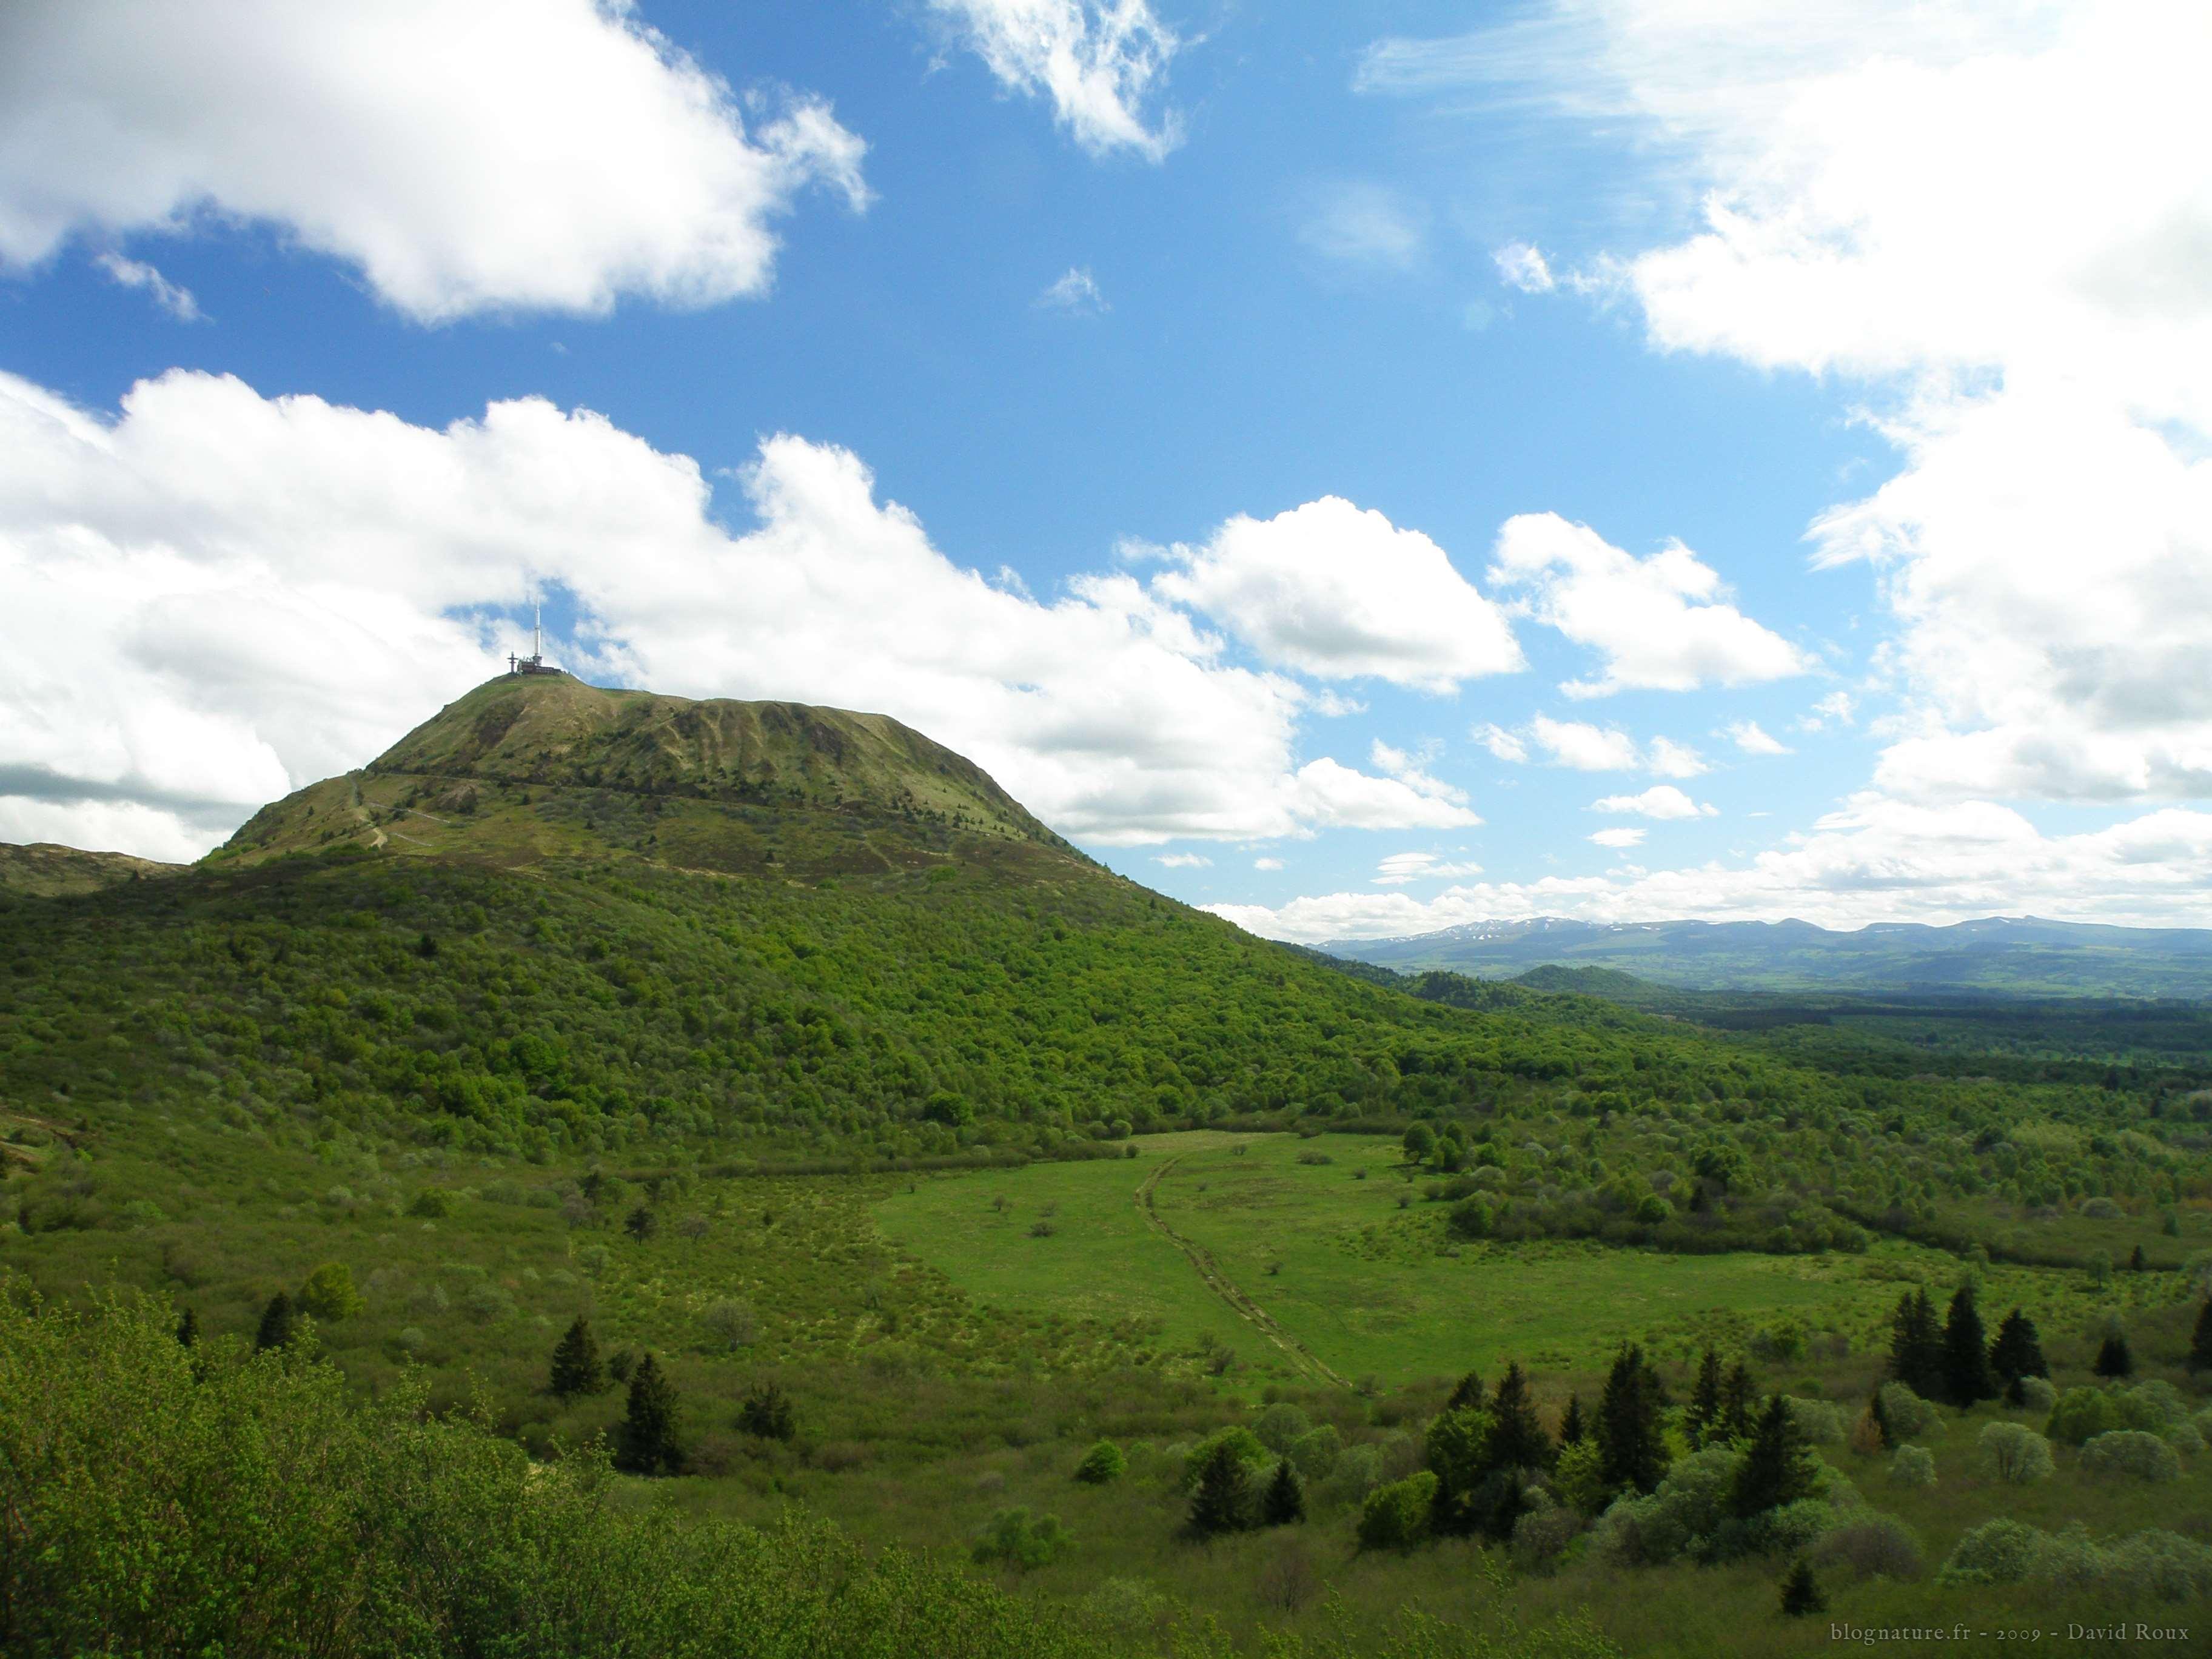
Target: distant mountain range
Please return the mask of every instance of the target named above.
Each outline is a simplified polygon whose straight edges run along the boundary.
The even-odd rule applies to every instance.
[[[1656,984],[1700,990],[1978,991],[1996,994],[2096,995],[2212,998],[2212,930],[2142,928],[1996,917],[1948,925],[1878,924],[1856,931],[1829,930],[1805,921],[1601,924],[1547,916],[1519,921],[1477,922],[1407,938],[1330,940],[1319,948],[1332,955],[1407,971],[1441,969],[1484,977],[1514,977],[1546,964],[1622,970]]]

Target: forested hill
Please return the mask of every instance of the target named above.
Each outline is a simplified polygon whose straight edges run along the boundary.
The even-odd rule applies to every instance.
[[[51,843],[14,844],[0,842],[0,890],[47,896],[93,891],[118,883],[174,874],[183,867],[114,852],[91,852]]]
[[[2162,1202],[2204,1185],[2203,1114],[2160,1075],[2124,1087],[1869,1073],[1581,997],[1449,979],[1402,989],[1359,980],[1136,886],[1062,847],[971,766],[893,723],[777,705],[712,705],[611,694],[548,679],[476,692],[368,769],[289,797],[193,871],[69,896],[0,896],[0,1139],[40,1224],[101,1224],[98,1182],[52,1144],[155,1155],[177,1135],[242,1136],[296,1150],[442,1146],[501,1158],[714,1159],[733,1167],[1080,1154],[1145,1128],[1198,1125],[1399,1129],[1419,1117],[1454,1131],[1441,1172],[1506,1201],[1486,1226],[1717,1246],[1818,1249],[1855,1236],[1860,1218],[1928,1216],[1943,1193],[2120,1193]]]

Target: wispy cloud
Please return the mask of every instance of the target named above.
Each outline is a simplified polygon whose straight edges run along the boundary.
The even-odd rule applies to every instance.
[[[1034,302],[1036,308],[1060,311],[1072,315],[1097,316],[1111,309],[1088,267],[1073,267],[1046,288]]]
[[[171,283],[152,264],[130,259],[111,251],[100,255],[94,262],[110,279],[123,287],[147,291],[162,310],[179,321],[204,321],[204,316],[191,290]]]

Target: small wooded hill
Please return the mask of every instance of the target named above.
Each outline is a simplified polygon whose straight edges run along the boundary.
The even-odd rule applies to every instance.
[[[351,842],[395,854],[458,854],[511,864],[621,849],[687,868],[812,877],[942,865],[958,841],[997,844],[978,853],[1037,875],[1064,860],[1090,865],[970,761],[889,717],[779,702],[701,701],[592,687],[564,674],[495,678],[447,708],[362,770],[307,787],[258,812],[209,862],[235,863]]]
[[[0,890],[44,897],[94,891],[117,883],[175,874],[184,867],[118,853],[87,851],[51,843],[15,844],[0,842]]]

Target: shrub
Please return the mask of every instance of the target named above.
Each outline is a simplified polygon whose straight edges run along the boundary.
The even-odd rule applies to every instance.
[[[2151,1529],[2099,1546],[2079,1522],[2054,1535],[2018,1522],[2000,1518],[1965,1534],[1937,1577],[1944,1583],[2012,1583],[2043,1580],[2080,1589],[2095,1589],[2118,1599],[2179,1601],[2212,1592],[2212,1547],[2160,1529]]]
[[[1891,1459],[1887,1473],[1889,1480],[1895,1485],[1911,1487],[1931,1487],[1936,1484],[1936,1471],[1932,1453],[1921,1447],[1907,1445],[1899,1448]]]
[[[1230,1447],[1239,1461],[1254,1468],[1267,1468],[1274,1460],[1266,1445],[1249,1429],[1238,1425],[1216,1431],[1197,1444],[1186,1458],[1179,1481],[1179,1488],[1186,1493],[1193,1491],[1218,1448]]]
[[[708,1304],[701,1319],[710,1346],[728,1352],[752,1345],[758,1334],[758,1319],[751,1304],[739,1298],[720,1298]]]
[[[1901,1382],[1885,1382],[1878,1391],[1883,1414],[1893,1437],[1900,1441],[1911,1439],[1929,1431],[1937,1421],[1936,1407]]]
[[[1299,1436],[1287,1449],[1287,1455],[1309,1480],[1322,1480],[1330,1476],[1342,1451],[1342,1437],[1334,1425],[1323,1425]]]
[[[978,1564],[1000,1564],[1024,1572],[1049,1565],[1073,1547],[1073,1536],[1055,1516],[1047,1515],[1033,1518],[1024,1507],[998,1512],[976,1539],[970,1554]]]
[[[1603,1509],[1610,1494],[1602,1476],[1603,1453],[1593,1437],[1586,1437],[1561,1449],[1551,1475],[1552,1486],[1561,1502],[1584,1516],[1595,1516]]]
[[[472,1285],[460,1297],[459,1304],[464,1314],[474,1322],[483,1326],[495,1323],[513,1315],[516,1308],[513,1297],[502,1288],[487,1282]]]
[[[407,1206],[407,1212],[411,1216],[430,1219],[446,1218],[451,1215],[454,1207],[454,1201],[450,1193],[440,1188],[426,1188],[417,1192]]]
[[[2009,1484],[2031,1485],[2049,1478],[2055,1468],[2048,1439],[2014,1422],[1995,1422],[1984,1427],[1977,1441],[1978,1455],[1985,1471],[1993,1477]]]
[[[1267,1449],[1279,1455],[1287,1455],[1295,1443],[1311,1431],[1311,1424],[1305,1413],[1296,1406],[1285,1402],[1268,1406],[1252,1425],[1254,1435]]]
[[[1376,1489],[1366,1496],[1358,1523],[1357,1536],[1362,1549],[1408,1550],[1427,1540],[1431,1510],[1438,1482],[1435,1474],[1425,1469],[1401,1480]]]
[[[308,1273],[295,1300],[298,1309],[319,1320],[333,1322],[360,1313],[367,1304],[357,1289],[349,1266],[336,1261],[322,1263]]]
[[[752,1389],[741,1403],[736,1425],[741,1431],[765,1439],[789,1442],[795,1435],[795,1413],[792,1402],[781,1389],[772,1382]]]
[[[1841,1443],[1845,1437],[1846,1425],[1843,1413],[1838,1407],[1828,1402],[1793,1397],[1788,1400],[1787,1406],[1790,1419],[1799,1434],[1805,1441],[1814,1443]]]
[[[1381,1452],[1370,1444],[1348,1447],[1334,1461],[1334,1466],[1322,1485],[1321,1495],[1325,1501],[1340,1505],[1360,1503],[1382,1483],[1384,1473]]]
[[[1120,1448],[1109,1440],[1101,1439],[1090,1448],[1075,1468],[1073,1479],[1086,1484],[1103,1486],[1120,1479],[1126,1468],[1126,1460]]]
[[[2045,1378],[2036,1376],[2023,1376],[2017,1379],[2015,1384],[2022,1407],[2033,1413],[2047,1414],[2054,1406],[2057,1398],[2057,1389]]]
[[[1675,1559],[1698,1541],[1711,1538],[1731,1516],[1734,1489],[1744,1459],[1741,1452],[1730,1446],[1714,1446],[1676,1462],[1650,1496],[1640,1497],[1630,1491],[1614,1500],[1595,1523],[1593,1548],[1623,1565],[1659,1565]]]
[[[2166,1437],[2177,1452],[2192,1456],[2205,1451],[2207,1445],[2206,1439],[2194,1422],[2185,1419],[2168,1431]]]
[[[2120,1405],[2112,1394],[2095,1388],[2078,1387],[2066,1390],[2056,1401],[2045,1430],[2051,1440],[2079,1447],[2097,1436],[2118,1431],[2126,1426]]]
[[[2212,1547],[2163,1529],[2149,1529],[2115,1541],[2104,1551],[2105,1580],[2118,1595],[2132,1599],[2177,1601],[2212,1594]]]
[[[1545,1571],[1556,1565],[1583,1530],[1583,1519],[1575,1510],[1558,1504],[1549,1504],[1530,1510],[1520,1516],[1514,1527],[1511,1542],[1515,1565],[1524,1571]]]
[[[2000,1518],[1966,1532],[1937,1576],[1942,1583],[2014,1583],[2028,1577],[2042,1536],[2036,1528],[2020,1522]]]
[[[1858,1578],[1880,1577],[1899,1580],[1918,1579],[1925,1569],[1918,1540],[1903,1522],[1890,1516],[1869,1513],[1859,1516],[1830,1529],[1818,1541],[1812,1558],[1817,1565],[1845,1571]]]
[[[2083,1472],[2102,1478],[2124,1478],[2159,1483],[2177,1480],[2180,1474],[2179,1460],[2173,1448],[2154,1434],[2139,1431],[2122,1431],[2096,1435],[2082,1446],[2081,1459]]]

